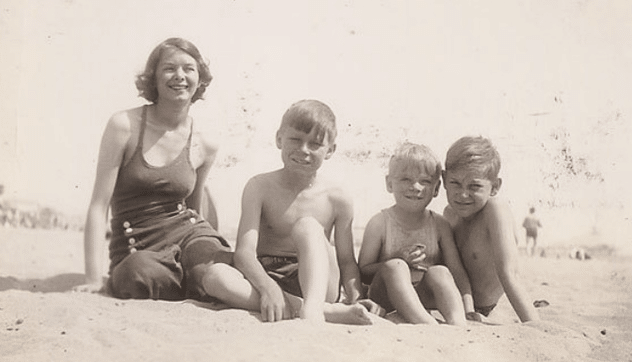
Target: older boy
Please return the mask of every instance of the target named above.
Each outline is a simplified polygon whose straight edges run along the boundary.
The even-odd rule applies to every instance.
[[[496,197],[503,181],[498,177],[500,166],[500,156],[491,142],[483,137],[463,137],[455,142],[447,152],[443,177],[448,203],[444,213],[453,228],[456,243],[464,266],[469,276],[476,311],[485,316],[489,315],[502,295],[506,293],[511,304],[522,322],[538,320],[539,316],[531,303],[519,276],[517,262],[518,255],[515,243],[515,226],[509,206],[506,202]]]
[[[248,309],[258,306],[265,321],[275,321],[294,317],[293,309],[298,309],[298,316],[305,320],[365,324],[371,323],[366,307],[377,313],[380,307],[368,300],[359,305],[361,282],[353,248],[352,228],[353,208],[351,199],[340,187],[318,175],[318,170],[324,161],[330,158],[336,149],[335,139],[337,134],[334,114],[328,106],[316,100],[305,100],[293,104],[285,113],[276,136],[276,143],[281,152],[283,168],[267,173],[257,175],[250,179],[243,192],[241,220],[239,224],[234,263],[254,288]],[[349,305],[336,303],[340,297],[340,284],[344,289]],[[333,233],[335,252],[330,240]],[[296,302],[298,296],[303,298],[300,304]]]

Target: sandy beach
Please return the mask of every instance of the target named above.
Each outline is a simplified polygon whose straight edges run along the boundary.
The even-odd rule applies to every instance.
[[[630,50],[632,2],[626,1],[452,1],[430,2],[241,0],[228,2],[23,0],[2,2],[0,17],[0,66],[5,70],[0,87],[0,202],[25,203],[33,209],[48,206],[83,221],[94,183],[99,141],[111,113],[143,104],[133,81],[154,45],[171,36],[185,37],[198,45],[208,60],[215,78],[204,99],[190,110],[198,123],[222,144],[207,182],[219,207],[220,232],[234,243],[241,191],[249,176],[281,166],[274,136],[283,112],[295,101],[308,98],[328,102],[338,117],[338,149],[321,171],[345,183],[355,202],[354,236],[357,250],[368,218],[393,201],[384,186],[385,166],[393,146],[405,141],[427,144],[442,160],[451,142],[466,134],[491,137],[502,156],[503,196],[510,200],[518,228],[529,206],[536,206],[543,221],[540,241],[545,253],[527,257],[521,233],[519,267],[530,298],[539,305],[541,321],[520,324],[506,297],[484,323],[470,322],[466,329],[447,326],[415,326],[375,317],[371,326],[313,325],[297,320],[263,324],[258,314],[194,301],[177,302],[118,300],[102,294],[74,293],[72,288],[85,282],[82,232],[0,227],[0,362],[47,361],[260,361],[264,362],[427,361],[632,361],[632,194],[628,191],[632,165],[630,149],[632,102],[632,54]],[[571,248],[583,247],[592,258],[582,261],[568,258]],[[440,213],[446,202],[443,188],[429,208]],[[103,246],[105,271],[107,248]]]
[[[628,361],[632,359],[632,266],[629,259],[612,254],[609,248],[595,248],[591,260],[573,260],[551,249],[548,257],[528,257],[522,253],[520,264],[528,292],[534,300],[545,300],[550,305],[538,309],[543,321],[520,324],[506,298],[502,299],[497,309],[485,323],[469,322],[467,329],[448,326],[413,326],[375,317],[372,326],[359,326],[327,324],[316,326],[297,320],[263,324],[257,313],[227,309],[219,304],[205,304],[193,301],[175,302],[131,300],[117,300],[105,295],[75,293],[70,290],[83,281],[82,237],[79,232],[50,231],[0,228],[0,238],[4,252],[0,257],[0,361],[337,361]]]

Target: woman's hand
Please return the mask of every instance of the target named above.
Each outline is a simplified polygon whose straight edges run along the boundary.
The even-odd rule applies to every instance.
[[[105,292],[105,283],[102,281],[97,281],[95,282],[91,282],[73,287],[73,292],[92,293],[100,293]]]

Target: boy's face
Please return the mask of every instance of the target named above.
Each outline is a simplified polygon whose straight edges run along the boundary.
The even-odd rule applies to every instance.
[[[276,139],[277,147],[282,151],[282,159],[285,168],[305,173],[314,173],[319,169],[325,159],[329,159],[336,149],[335,144],[329,142],[328,137],[324,137],[323,141],[319,141],[315,129],[309,134],[290,127],[285,127],[277,132]]]
[[[386,177],[386,182],[387,190],[394,195],[395,201],[397,206],[409,212],[420,212],[424,210],[434,197],[438,195],[438,191],[440,186],[440,180],[437,178],[433,180],[433,177],[420,168],[396,166]]]
[[[494,181],[489,180],[482,172],[478,172],[474,170],[462,169],[457,169],[444,172],[443,176],[444,180],[444,185],[448,202],[455,212],[462,218],[468,219],[472,217],[484,207],[489,199],[497,193],[501,184],[501,179],[499,178]]]

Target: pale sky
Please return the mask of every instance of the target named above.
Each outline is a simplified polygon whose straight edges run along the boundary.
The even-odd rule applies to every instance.
[[[595,120],[617,118],[630,125],[632,85],[632,1],[415,1],[212,1],[180,0],[174,1],[0,0],[0,183],[5,184],[5,197],[33,199],[71,213],[84,213],[92,189],[99,141],[107,119],[116,111],[143,104],[134,87],[134,77],[143,67],[149,52],[166,37],[179,36],[192,40],[209,60],[214,79],[205,99],[194,105],[193,114],[226,138],[243,127],[244,116],[256,123],[255,145],[271,138],[282,112],[296,100],[316,97],[331,105],[343,125],[352,129],[409,127],[426,137],[425,141],[441,156],[452,141],[466,133],[484,134],[499,140],[500,148],[531,142],[556,123],[578,134],[590,136]],[[603,161],[612,163],[607,170],[614,177],[612,194],[625,184],[630,159],[621,137],[597,151],[578,137],[577,150],[584,146]],[[243,148],[237,141],[228,143],[225,152]]]

